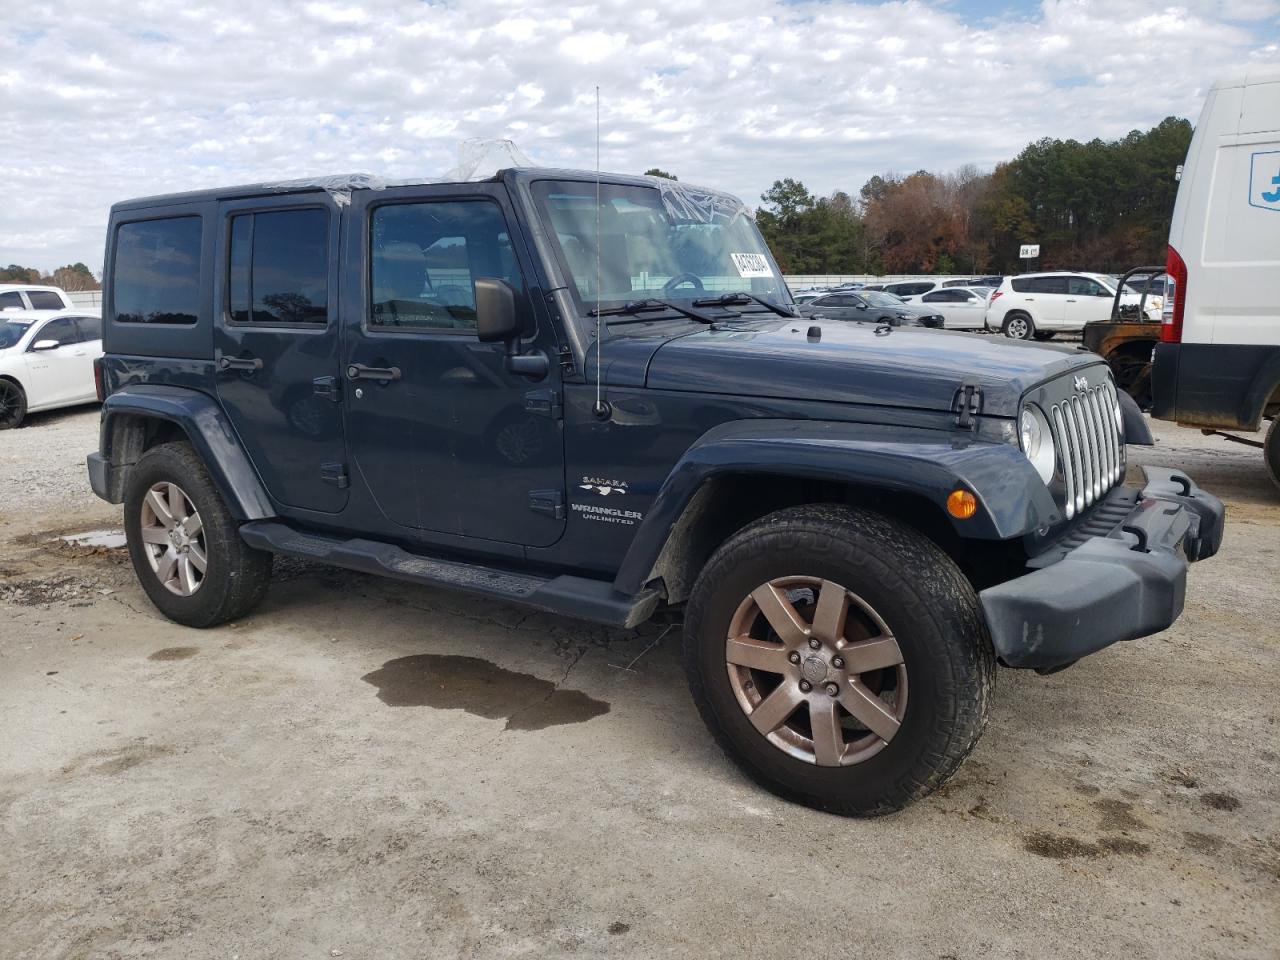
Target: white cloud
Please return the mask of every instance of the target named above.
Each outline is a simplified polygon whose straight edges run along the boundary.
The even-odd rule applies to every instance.
[[[442,174],[456,163],[458,140],[510,136],[531,156],[550,165],[589,166],[594,162],[594,86],[602,90],[603,165],[634,172],[655,165],[738,193],[752,204],[776,177],[796,176],[817,192],[857,188],[873,173],[994,164],[1039,137],[1114,138],[1173,114],[1195,118],[1212,78],[1251,60],[1276,60],[1280,0],[1049,0],[1015,14],[966,16],[951,2],[910,0],[880,4],[738,0],[732,5],[681,0],[563,5],[538,0],[423,3],[416,0],[321,0],[290,4],[213,0],[206,3],[50,0],[27,8],[0,38],[0,171],[7,189],[0,210],[0,263],[22,262],[48,269],[75,259],[99,267],[107,209],[115,200],[152,193],[362,169],[395,177]]]

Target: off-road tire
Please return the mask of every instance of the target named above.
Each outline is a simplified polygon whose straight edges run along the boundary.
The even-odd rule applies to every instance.
[[[1031,316],[1023,311],[1010,311],[1005,317],[1001,329],[1002,333],[1008,338],[1018,340],[1031,340],[1036,334],[1035,324]],[[1024,336],[1018,336],[1015,332],[1011,332],[1014,322],[1019,320],[1025,322],[1025,332]]]
[[[1266,434],[1263,453],[1268,472],[1274,484],[1280,489],[1280,416],[1276,416],[1271,422]]]
[[[692,695],[705,723],[727,756],[759,785],[791,801],[845,816],[875,816],[895,811],[940,787],[969,755],[985,726],[997,665],[975,591],[952,560],[930,540],[908,526],[875,512],[838,505],[813,504],[781,510],[745,527],[719,547],[699,575],[686,607],[683,657]],[[772,579],[792,575],[822,578],[839,583],[874,607],[898,641],[909,680],[909,694],[899,730],[875,755],[847,766],[820,766],[789,755],[757,731],[734,695],[725,653],[729,624],[742,598]]]
[[[239,535],[238,524],[225,505],[195,449],[185,442],[170,442],[151,448],[129,469],[125,485],[124,514],[126,538],[136,575],[152,603],[169,619],[189,627],[207,628],[244,616],[262,600],[271,576],[272,554],[249,547]],[[143,499],[155,483],[177,484],[200,514],[208,566],[198,590],[189,596],[180,596],[167,589],[153,571],[142,541],[141,524]]]
[[[0,390],[3,390],[6,402],[0,413],[0,431],[20,427],[26,416],[28,401],[24,390],[16,381],[5,378],[0,385]]]

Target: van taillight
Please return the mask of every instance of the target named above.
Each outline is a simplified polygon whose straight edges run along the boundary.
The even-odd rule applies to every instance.
[[[99,402],[105,402],[106,396],[103,367],[103,357],[97,357],[93,363],[94,379],[97,398]]]
[[[1181,343],[1182,336],[1187,287],[1187,270],[1184,260],[1170,244],[1167,255],[1166,270],[1168,278],[1162,311],[1162,322],[1160,336],[1162,342],[1171,343]],[[1172,290],[1167,289],[1172,285]]]

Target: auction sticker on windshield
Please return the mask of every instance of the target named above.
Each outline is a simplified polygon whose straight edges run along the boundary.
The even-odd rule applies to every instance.
[[[772,278],[772,272],[765,257],[761,254],[739,253],[732,253],[731,257],[738,272],[742,278]]]

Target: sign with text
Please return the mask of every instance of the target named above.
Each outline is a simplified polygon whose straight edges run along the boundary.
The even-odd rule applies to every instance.
[[[1036,244],[1024,244],[1020,246],[1020,258],[1027,259],[1039,257],[1040,253],[1040,245]]]

